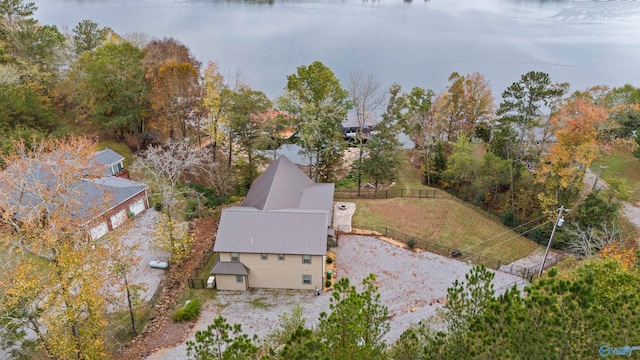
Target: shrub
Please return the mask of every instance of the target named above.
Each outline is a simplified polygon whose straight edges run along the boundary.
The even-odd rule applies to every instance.
[[[332,274],[331,273],[327,273],[326,278],[328,280],[330,280],[332,278]]]
[[[412,237],[410,237],[406,242],[407,247],[410,249],[414,249],[416,244],[416,239]]]
[[[333,259],[331,257],[327,257],[326,262],[327,264],[331,264],[333,261]]]
[[[200,301],[196,299],[197,300],[192,300],[187,303],[182,307],[176,310],[173,314],[173,322],[184,322],[192,320],[196,318],[199,314],[201,305],[200,306]]]
[[[332,282],[330,280],[326,280],[325,285],[325,287],[329,288],[330,286],[331,288]]]
[[[518,226],[518,220],[515,215],[514,211],[511,210],[504,212],[502,216],[502,224],[510,228],[514,228],[514,227]]]

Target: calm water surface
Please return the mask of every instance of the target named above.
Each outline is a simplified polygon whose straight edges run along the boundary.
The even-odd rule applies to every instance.
[[[186,44],[203,64],[212,59],[228,74],[240,69],[253,87],[273,97],[282,94],[287,75],[295,72],[297,66],[319,60],[332,68],[345,85],[350,71],[357,70],[375,73],[385,87],[396,81],[406,88],[420,86],[440,91],[445,88],[449,74],[454,71],[462,73],[481,72],[491,81],[496,97],[522,74],[531,70],[547,71],[554,81],[570,82],[574,90],[597,84],[619,86],[629,82],[640,87],[640,1],[441,0],[405,2],[394,0],[368,1],[351,0],[335,1],[327,0],[275,1],[271,4],[237,1],[199,0],[35,0],[39,9],[35,16],[42,22],[72,29],[80,20],[90,19],[121,34],[141,32],[153,37],[173,37]]]

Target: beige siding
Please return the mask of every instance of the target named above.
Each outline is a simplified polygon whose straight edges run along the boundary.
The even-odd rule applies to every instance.
[[[216,275],[216,288],[219,290],[247,290],[247,280],[245,276],[242,283],[238,283],[236,280],[236,275]]]
[[[323,285],[324,263],[323,256],[311,256],[311,264],[302,264],[302,255],[297,255],[287,254],[284,261],[278,260],[278,254],[268,254],[268,260],[261,260],[261,254],[241,253],[239,259],[249,270],[249,277],[248,286],[251,288],[274,288],[297,289],[305,289],[314,290],[315,288],[322,289]],[[303,275],[311,275],[311,284],[303,284]],[[228,252],[226,256],[230,259]],[[221,253],[221,260],[224,260]]]

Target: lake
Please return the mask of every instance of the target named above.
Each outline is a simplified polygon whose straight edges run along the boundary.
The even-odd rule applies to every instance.
[[[344,84],[353,69],[374,73],[385,88],[396,81],[406,89],[417,85],[439,92],[446,88],[448,75],[454,71],[465,74],[479,70],[490,80],[497,100],[503,90],[528,70],[546,71],[554,81],[570,82],[574,91],[598,84],[617,86],[629,83],[640,87],[640,1],[452,0],[412,1],[313,0],[261,2],[205,0],[36,0],[36,18],[43,23],[71,29],[83,19],[90,19],[121,34],[140,32],[156,38],[173,37],[187,45],[201,62],[215,61],[227,75],[240,70],[251,86],[273,98],[283,93],[287,75],[295,72],[297,66],[320,60],[332,69]]]

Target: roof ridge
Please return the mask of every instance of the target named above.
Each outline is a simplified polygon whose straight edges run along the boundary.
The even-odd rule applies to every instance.
[[[263,208],[258,210],[265,211],[266,211],[269,201],[273,194],[272,190],[276,182],[276,177],[278,177],[280,168],[282,162],[281,160],[286,155],[282,155],[275,160],[274,163],[277,163],[275,168],[274,175],[271,182],[270,182],[266,197],[264,203]]]

